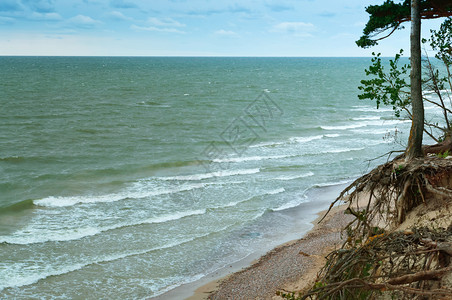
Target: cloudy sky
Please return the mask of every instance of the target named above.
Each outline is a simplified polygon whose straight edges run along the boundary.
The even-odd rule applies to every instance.
[[[409,38],[409,29],[404,29],[370,50],[364,50],[357,47],[354,42],[360,37],[364,25],[369,18],[364,8],[371,4],[381,4],[383,0],[374,1],[364,0],[244,0],[240,1],[174,0],[0,0],[0,55],[51,55],[166,56],[369,56],[372,51],[380,52],[385,56],[391,56],[401,48],[408,50]],[[440,21],[424,22],[424,33],[431,27],[436,28]]]

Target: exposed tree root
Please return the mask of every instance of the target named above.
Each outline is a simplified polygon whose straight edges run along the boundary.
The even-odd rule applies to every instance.
[[[392,161],[382,165],[356,180],[342,192],[338,198],[331,205],[330,209],[340,200],[346,199],[348,206],[346,212],[355,216],[354,220],[344,229],[348,237],[342,248],[329,254],[326,264],[320,273],[316,284],[308,293],[297,298],[292,294],[284,294],[289,299],[372,299],[379,298],[383,292],[390,293],[397,299],[452,299],[452,287],[448,285],[443,286],[442,279],[452,273],[451,257],[452,253],[452,219],[449,228],[414,228],[408,231],[390,232],[403,222],[408,214],[419,205],[426,205],[433,199],[446,203],[452,200],[452,160],[432,156],[407,162],[400,156]],[[363,203],[357,202],[364,195],[368,195]]]
[[[404,221],[406,216],[413,208],[426,201],[426,197],[442,197],[452,198],[452,189],[448,186],[452,186],[452,160],[439,158],[435,156],[413,160],[406,164],[403,158],[399,157],[374,169],[369,173],[357,179],[345,189],[341,193],[337,199],[331,204],[330,209],[340,200],[347,199],[348,205],[347,212],[355,216],[355,219],[346,229],[349,236],[365,238],[376,234],[377,227],[382,227],[383,223],[387,227],[399,225]],[[358,198],[364,193],[369,194],[367,203],[358,203]]]
[[[351,247],[347,249],[342,249],[332,252],[328,257],[327,263],[321,272],[316,286],[308,293],[296,299],[376,299],[384,292],[391,292],[396,299],[423,299],[426,295],[430,299],[437,297],[445,297],[452,298],[452,288],[441,286],[441,278],[452,271],[452,265],[443,266],[439,261],[442,256],[450,257],[449,251],[452,251],[452,244],[444,242],[452,238],[452,227],[436,231],[426,228],[416,229],[412,232],[395,232],[388,234],[382,234],[369,238],[358,247]],[[443,245],[444,249],[438,245]]]

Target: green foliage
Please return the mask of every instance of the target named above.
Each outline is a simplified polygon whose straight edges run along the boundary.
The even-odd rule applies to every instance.
[[[452,18],[449,17],[442,23],[439,30],[431,30],[431,39],[429,40],[430,46],[433,50],[437,51],[435,57],[443,62],[445,65],[450,66],[452,65],[452,51],[451,47],[452,43]]]
[[[430,39],[423,39],[424,45],[428,45],[434,52],[437,59],[442,63],[443,67],[440,72],[437,66],[431,62],[427,55],[424,60],[423,90],[431,91],[435,94],[434,98],[424,97],[423,100],[432,104],[441,109],[444,122],[437,122],[437,119],[428,119],[424,120],[425,126],[424,131],[437,142],[444,140],[448,136],[452,136],[452,128],[450,103],[452,103],[452,94],[444,91],[452,89],[452,18],[446,18],[439,30],[431,30],[431,35]],[[405,111],[408,117],[412,119],[409,77],[410,64],[401,64],[400,60],[403,54],[402,49],[393,59],[389,61],[389,67],[383,64],[380,54],[373,53],[370,66],[365,70],[366,76],[370,79],[361,80],[361,84],[358,88],[362,93],[358,95],[358,99],[375,100],[378,108],[382,105],[387,105],[392,106],[396,117],[400,117],[402,112]]]
[[[442,153],[438,153],[437,156],[437,157],[441,158],[445,158],[449,156],[450,155],[449,150],[446,150],[446,151]]]
[[[376,36],[387,30],[392,30],[386,37],[390,35],[394,30],[403,28],[401,25],[402,23],[410,20],[410,15],[411,1],[409,0],[400,1],[396,3],[392,0],[386,0],[380,5],[371,5],[366,8],[366,12],[369,13],[369,20],[363,30],[363,36],[355,43],[360,47],[365,48],[376,45],[379,39],[375,39]],[[421,0],[420,6],[421,8],[421,16],[425,19],[450,16],[452,15],[452,4],[450,1],[442,0]]]
[[[371,60],[372,64],[365,72],[367,76],[371,76],[373,78],[366,80],[361,80],[362,85],[357,88],[363,92],[357,97],[362,100],[365,99],[375,100],[378,108],[379,108],[381,104],[388,105],[392,105],[396,116],[399,117],[402,110],[404,110],[410,103],[408,91],[410,86],[406,79],[408,78],[407,76],[410,66],[407,64],[400,66],[400,59],[404,51],[400,49],[400,53],[395,56],[394,60],[390,60],[389,63],[390,67],[388,72],[386,72],[381,60],[380,53],[376,54],[372,53],[374,57]]]
[[[404,165],[399,165],[395,170],[394,168],[394,172],[396,175],[400,175],[403,171],[405,167]]]
[[[276,295],[288,300],[300,300],[302,295],[299,293],[297,297],[295,293],[296,292],[290,292],[286,293],[278,291],[277,290]]]
[[[405,20],[410,14],[410,5],[409,0],[406,0],[402,3],[395,3],[391,0],[386,0],[382,5],[371,5],[366,8],[366,12],[369,13],[369,20],[363,30],[363,36],[355,43],[360,47],[365,48],[376,45],[378,41],[371,39],[376,35],[386,30],[393,28],[403,28],[399,27],[401,20]]]

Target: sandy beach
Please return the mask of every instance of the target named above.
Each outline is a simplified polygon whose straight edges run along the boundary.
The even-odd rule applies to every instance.
[[[314,228],[303,238],[283,244],[269,252],[256,261],[249,267],[218,280],[213,281],[197,289],[194,295],[187,298],[191,300],[208,299],[279,299],[275,291],[300,291],[310,286],[314,281],[318,272],[325,262],[324,256],[332,250],[342,245],[342,241],[340,231],[352,218],[344,213],[346,206],[342,205],[334,208],[321,223],[318,223],[326,211],[318,212],[318,218],[313,222]]]

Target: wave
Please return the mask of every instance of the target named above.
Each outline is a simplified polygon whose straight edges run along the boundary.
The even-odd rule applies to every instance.
[[[330,182],[324,183],[315,184],[311,187],[318,188],[334,186],[338,186],[339,185],[351,183],[353,181],[350,179],[346,179],[348,180],[343,180],[334,182]]]
[[[342,153],[346,152],[357,151],[364,150],[365,148],[366,147],[362,147],[358,148],[349,148],[337,149],[333,149],[319,152],[317,152],[321,154],[336,153]]]
[[[371,126],[382,126],[395,125],[403,123],[411,122],[411,120],[382,120],[378,119],[380,120],[368,120],[355,124],[344,125],[332,126],[321,126],[319,127],[325,130],[339,130],[354,129],[362,127]]]
[[[217,177],[226,177],[240,175],[246,175],[258,173],[260,172],[260,168],[253,168],[253,169],[231,170],[220,171],[208,173],[205,173],[189,175],[174,176],[168,177],[160,177],[157,179],[164,180],[173,180],[190,181],[194,181],[212,178]]]
[[[331,138],[341,136],[338,134],[325,134],[323,135],[310,136],[302,137],[293,137],[289,138],[288,142],[290,143],[306,143],[312,141],[321,139],[327,137],[327,138]],[[267,147],[274,147],[286,144],[287,142],[266,142],[264,143],[257,144],[255,145],[251,145],[250,148]]]
[[[285,144],[284,142],[262,142],[264,143],[259,143],[254,145],[250,145],[249,148],[253,148],[268,147],[274,147]]]
[[[280,180],[285,181],[292,180],[296,179],[309,177],[314,175],[314,173],[313,172],[309,172],[304,174],[298,175],[287,176],[282,176],[274,178],[276,180]]]
[[[307,201],[307,197],[305,196],[300,199],[295,199],[276,208],[272,209],[271,210],[271,211],[276,212],[292,208],[299,206],[301,204],[306,202]]]
[[[164,246],[139,251],[120,254],[108,255],[93,261],[85,262],[62,267],[56,268],[52,270],[50,266],[47,266],[48,270],[36,270],[37,274],[33,274],[17,277],[10,276],[0,284],[0,291],[6,288],[27,286],[35,283],[43,279],[53,276],[57,276],[66,274],[80,270],[91,265],[99,264],[116,261],[116,260],[123,259],[128,257],[146,254],[153,251],[171,248],[192,241],[202,236],[199,236],[168,244]],[[205,236],[209,234],[203,235]]]
[[[172,105],[157,103],[159,102],[149,101],[140,101],[142,102],[138,102],[137,105],[142,106],[149,106],[161,108],[170,108],[171,106]]]
[[[225,205],[214,207],[209,208],[211,209],[218,209],[232,207],[236,206],[239,204],[247,202],[266,195],[274,195],[285,192],[285,189],[283,188],[279,188],[277,189],[268,191],[251,197],[243,200],[236,201],[232,201],[228,203]]]
[[[357,121],[362,120],[379,120],[382,118],[379,116],[367,116],[363,117],[360,117],[352,118],[352,120],[359,120]]]
[[[388,128],[386,129],[377,129],[379,130],[371,129],[362,129],[352,130],[352,132],[359,133],[371,134],[376,135],[387,134],[395,131],[395,128]]]
[[[10,156],[8,157],[0,157],[0,162],[21,162],[25,160],[25,158],[20,156]]]
[[[318,140],[323,138],[325,136],[321,135],[316,135],[318,136],[299,137],[293,137],[288,140],[292,143],[306,143],[314,140]]]
[[[350,110],[354,111],[371,112],[383,113],[384,112],[391,112],[394,110],[391,108],[379,108],[377,109],[376,107],[360,106],[355,106]]]
[[[46,266],[47,270],[39,270],[35,268],[31,269],[37,273],[18,277],[8,276],[6,280],[0,281],[0,293],[3,289],[8,288],[20,287],[33,284],[39,281],[52,276],[58,276],[81,270],[82,269],[91,265],[101,264],[110,262],[135,256],[147,254],[155,251],[167,249],[182,245],[207,236],[226,230],[232,226],[229,225],[217,230],[204,234],[197,235],[183,240],[173,242],[165,245],[142,250],[125,253],[120,253],[111,255],[107,255],[91,261],[78,263],[73,265],[60,267],[52,270],[50,265]],[[253,220],[263,215],[263,213],[251,219]]]
[[[137,199],[154,196],[177,193],[197,189],[202,188],[206,186],[206,184],[194,184],[187,186],[180,186],[173,188],[162,188],[157,190],[135,191],[127,191],[122,193],[114,194],[101,195],[81,196],[52,196],[37,200],[33,200],[33,204],[38,206],[49,207],[63,207],[72,206],[78,204],[83,204],[106,203],[119,201],[127,199]]]
[[[274,159],[280,159],[285,158],[294,157],[294,155],[277,155],[275,156],[261,156],[241,157],[237,157],[221,159],[213,159],[212,161],[217,163],[232,162],[237,162],[256,161]]]
[[[285,192],[285,189],[283,188],[280,188],[273,190],[266,193],[266,195],[273,195]]]
[[[0,207],[1,208],[0,213],[0,215],[4,213],[12,212],[16,212],[32,208],[34,205],[33,200],[29,199],[30,200],[24,200],[16,203],[5,207]]]
[[[364,123],[356,124],[345,125],[331,126],[320,126],[321,129],[326,130],[343,130],[356,128],[363,127],[367,126],[367,124],[363,122]]]
[[[423,94],[436,94],[436,91],[432,90],[425,90],[424,89]],[[439,90],[439,92],[444,93],[450,93],[451,91],[452,90],[444,89],[443,90]]]
[[[72,230],[66,230],[62,232],[51,231],[51,230],[35,232],[27,228],[24,230],[15,233],[11,236],[0,236],[0,243],[17,244],[24,245],[48,242],[78,240],[90,236],[94,236],[104,232],[127,227],[151,224],[164,223],[174,221],[188,217],[198,215],[202,215],[207,213],[207,209],[200,209],[198,210],[194,210],[174,213],[132,222],[121,222],[111,226],[97,227],[92,227],[76,228]]]

